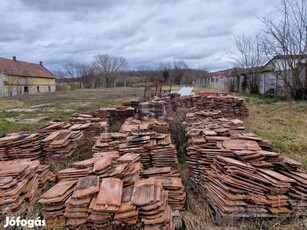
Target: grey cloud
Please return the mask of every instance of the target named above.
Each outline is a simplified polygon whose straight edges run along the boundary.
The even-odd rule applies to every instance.
[[[233,49],[234,45],[232,39],[234,35],[243,33],[253,33],[259,25],[257,18],[263,16],[270,11],[279,0],[273,0],[269,2],[262,0],[255,1],[249,0],[167,0],[133,0],[129,1],[121,0],[63,0],[59,1],[45,0],[16,0],[13,5],[7,1],[0,1],[1,16],[0,27],[0,52],[3,57],[10,57],[14,55],[28,61],[36,62],[42,59],[47,67],[54,70],[62,66],[67,62],[76,61],[92,62],[96,54],[105,53],[126,57],[130,64],[130,69],[136,69],[140,66],[150,66],[156,69],[161,62],[183,59],[192,67],[198,66],[205,67],[211,70],[229,68],[226,49]]]
[[[31,8],[35,8],[41,11],[67,11],[84,12],[89,13],[93,11],[101,11],[109,9],[117,5],[121,4],[124,0],[60,0],[56,1],[52,0],[20,0],[22,4],[26,7],[30,9]]]

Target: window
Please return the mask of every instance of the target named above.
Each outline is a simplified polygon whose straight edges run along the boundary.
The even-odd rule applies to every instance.
[[[48,91],[51,92],[51,86],[48,86]]]
[[[28,93],[28,86],[24,86],[24,93]]]
[[[40,89],[38,85],[37,87],[37,93],[41,92],[40,91]]]

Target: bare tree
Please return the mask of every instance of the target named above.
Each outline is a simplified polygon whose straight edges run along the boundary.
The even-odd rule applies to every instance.
[[[65,88],[66,81],[65,77],[65,73],[63,69],[60,69],[56,71],[53,71],[53,75],[55,76],[56,82],[56,86],[57,90],[64,90]]]
[[[234,61],[235,68],[241,70],[236,73],[242,76],[242,80],[238,76],[233,79],[229,82],[233,90],[238,90],[242,88],[243,79],[246,80],[246,87],[250,93],[259,94],[260,74],[260,67],[265,63],[266,57],[263,52],[262,44],[259,32],[255,35],[243,35],[235,37],[235,43],[237,51],[237,55],[233,56],[232,58]]]
[[[180,85],[187,69],[188,69],[188,66],[184,61],[180,60],[178,61],[173,61],[173,70],[171,76],[172,74],[173,79],[175,84]]]
[[[76,78],[80,77],[79,76],[79,72],[77,68],[75,63],[68,63],[64,65],[63,69],[65,76],[64,80],[69,86],[72,90],[76,88]]]
[[[160,64],[159,68],[161,72],[162,78],[164,84],[168,84],[169,86],[169,92],[171,92],[172,88],[172,82],[170,77],[172,70],[172,66],[171,62],[163,62],[165,63],[160,63]]]
[[[71,89],[75,89],[77,87],[82,88],[86,87],[87,88],[92,88],[97,87],[97,84],[95,80],[96,79],[95,68],[94,66],[83,62],[78,62],[74,63],[69,63],[65,64],[63,68],[62,73],[61,81],[65,82],[69,85]]]
[[[307,0],[281,0],[278,10],[282,20],[276,20],[269,16],[262,18],[262,23],[263,21],[265,35],[263,43],[265,48],[266,55],[270,58],[277,57],[273,63],[275,71],[276,78],[283,83],[283,85],[288,100],[295,99],[307,99],[307,70],[306,72],[307,54]]]
[[[115,77],[118,72],[125,69],[128,65],[128,64],[127,60],[123,57],[110,56],[106,54],[101,54],[96,56],[96,62],[97,66],[99,69],[99,71],[104,78],[106,83],[106,87],[111,87]]]
[[[79,63],[75,63],[74,67],[78,78],[80,78],[80,82],[82,82],[82,88],[86,87],[87,88],[94,88],[95,84],[95,77],[94,70],[92,66],[86,63],[77,62]]]

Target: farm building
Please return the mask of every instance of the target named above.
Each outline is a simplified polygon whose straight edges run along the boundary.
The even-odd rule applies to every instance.
[[[0,96],[9,96],[38,93],[51,92],[55,92],[55,79],[54,75],[43,66],[42,61],[38,64],[21,61],[17,60],[15,56],[13,59],[0,58]]]
[[[227,70],[216,72],[211,73],[213,79],[211,85],[216,88],[221,89],[229,90],[237,92],[243,92],[247,90],[243,88],[244,82],[248,80],[248,78],[257,77],[259,82],[258,87],[259,93],[262,94],[268,93],[280,96],[285,96],[285,82],[289,82],[289,85],[293,84],[295,76],[297,79],[297,83],[302,85],[307,84],[306,78],[307,74],[307,55],[277,55],[266,63],[264,66],[262,66],[251,68],[235,68]]]
[[[211,77],[210,86],[211,86],[218,89],[219,90],[227,90],[227,82],[228,82],[230,77],[233,70],[231,69],[227,70],[226,70],[214,72],[211,73]]]
[[[284,82],[294,82],[293,78],[297,75],[297,81],[301,84],[306,84],[307,68],[306,69],[307,59],[307,55],[291,55],[293,56],[285,55],[277,55],[266,63],[263,67],[260,76],[259,92],[262,94],[267,92],[271,90],[277,95],[284,95],[285,91]]]

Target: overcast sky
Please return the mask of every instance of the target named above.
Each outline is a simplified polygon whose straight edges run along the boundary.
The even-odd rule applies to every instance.
[[[266,15],[274,10],[280,0],[156,0],[13,0],[0,0],[1,17],[0,22],[0,56],[7,58],[17,55],[17,59],[37,63],[42,60],[45,66],[51,70],[55,70],[69,62],[92,62],[97,54],[106,54],[125,57],[128,61],[130,69],[137,69],[141,67],[148,67],[157,68],[161,62],[176,60],[183,60],[193,68],[204,68],[211,71],[232,67],[229,60],[229,52],[234,49],[233,39],[235,35],[239,35],[243,33],[251,34],[261,27],[258,18]]]

